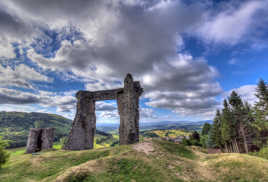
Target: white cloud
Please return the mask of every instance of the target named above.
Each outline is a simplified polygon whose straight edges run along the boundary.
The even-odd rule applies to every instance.
[[[158,117],[155,113],[155,111],[151,108],[140,108],[140,112],[141,118],[145,119],[149,119],[147,118],[152,119],[157,119]]]
[[[117,110],[117,106],[115,102],[113,103],[108,103],[103,101],[100,101],[96,102],[96,111],[113,111]]]
[[[12,45],[8,43],[5,43],[0,40],[0,60],[1,58],[12,59],[16,57],[15,51],[14,53],[14,49]]]
[[[53,79],[41,74],[32,68],[28,66],[23,64],[19,64],[13,69],[9,66],[3,67],[5,66],[0,65],[0,85],[1,87],[6,86],[13,86],[18,87],[29,88],[33,89],[34,88],[32,82],[31,84],[32,81],[47,82],[51,82],[54,80]]]
[[[242,86],[238,88],[233,89],[229,91],[225,92],[224,97],[226,97],[230,96],[230,95],[233,90],[237,92],[241,97],[244,101],[246,101],[253,106],[257,101],[257,97],[254,95],[256,94],[256,90],[257,86],[255,85],[245,85],[243,86]]]
[[[235,4],[231,3],[223,8],[225,9],[219,13],[212,12],[208,12],[207,16],[205,16],[205,21],[197,27],[197,34],[205,40],[210,42],[221,43],[231,44],[235,44],[242,39],[247,38],[244,36],[248,36],[252,29],[256,28],[256,21],[262,21],[254,16],[261,11],[266,11],[268,4],[267,0],[260,1],[256,1],[247,1],[242,3],[236,8]]]

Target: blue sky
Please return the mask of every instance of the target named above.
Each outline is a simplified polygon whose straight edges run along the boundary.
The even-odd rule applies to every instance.
[[[268,51],[268,0],[249,0],[245,1],[231,0],[226,1],[206,0],[198,1],[172,0],[154,0],[150,1],[140,0],[98,0],[87,1],[79,0],[75,1],[67,0],[52,1],[40,0],[11,0],[0,2],[0,110],[7,111],[39,112],[54,113],[73,119],[75,113],[76,99],[74,95],[79,90],[88,90],[92,91],[122,87],[122,81],[127,73],[132,73],[135,80],[139,80],[145,91],[140,101],[141,121],[146,122],[190,120],[195,121],[213,119],[216,109],[221,107],[222,99],[227,97],[231,90],[236,90],[243,98],[253,105],[256,100],[254,95],[256,84],[260,78],[268,81],[267,63]],[[119,122],[116,101],[97,102],[97,122]]]

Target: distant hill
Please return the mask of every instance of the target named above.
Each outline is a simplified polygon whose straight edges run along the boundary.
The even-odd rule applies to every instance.
[[[55,141],[59,141],[60,138],[67,136],[70,130],[71,126],[72,120],[63,117],[55,114],[40,113],[34,112],[30,113],[20,112],[0,112],[0,136],[4,136],[4,139],[9,140],[9,148],[20,147],[25,146],[26,144],[29,131],[30,128],[42,128],[51,127],[55,128]],[[104,132],[98,131],[96,133],[103,136],[107,137],[111,134],[108,134]]]
[[[180,130],[176,129],[176,130],[171,129],[171,130],[164,129],[159,130],[155,129],[156,130],[144,130],[140,132],[140,135],[144,137],[151,138],[159,137],[163,138],[167,137],[171,139],[172,137],[173,139],[179,136],[188,136],[192,133],[184,130]]]
[[[205,123],[211,123],[213,122],[209,120],[205,120],[205,121],[170,121],[152,122],[144,122],[140,124],[140,126],[141,130],[145,130],[160,129],[177,129],[191,131],[197,130],[197,131],[202,129],[202,128]]]
[[[31,112],[33,113],[19,112],[0,112],[0,136],[9,141],[10,148],[19,147],[25,146],[26,144],[29,131],[30,128],[42,128],[51,127],[55,128],[55,141],[59,141],[60,138],[67,136],[70,130],[71,126],[72,120],[63,117],[59,115],[54,114]],[[196,122],[186,121],[163,121],[159,122],[140,122],[140,131],[151,130],[185,130],[187,131],[200,130],[205,122],[211,123],[213,121],[200,121]],[[98,130],[96,132],[96,143],[99,144],[105,143],[105,146],[107,146],[107,142],[110,144],[116,143],[116,138],[106,132],[109,132],[114,134],[118,133],[119,122],[118,124],[110,123],[105,123],[105,124],[97,122],[97,126]],[[142,135],[145,133],[141,133]]]
[[[140,125],[140,131],[149,130],[171,130],[171,129],[192,131],[197,130],[197,131],[201,130],[203,126],[206,123],[210,123],[211,125],[213,121],[209,120],[205,120],[203,121],[169,121],[151,122],[141,122]],[[107,132],[116,131],[117,131],[119,127],[119,123],[97,123],[97,126],[99,130]]]

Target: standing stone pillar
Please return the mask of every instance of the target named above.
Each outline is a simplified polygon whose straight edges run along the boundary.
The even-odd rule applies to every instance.
[[[85,95],[84,92],[79,91],[76,95],[78,101],[77,102],[77,110],[75,118],[73,122],[71,131],[69,135],[69,137],[66,144],[65,143],[64,149],[71,150],[78,150],[91,149],[93,148],[94,140],[94,136],[96,129],[96,124],[95,105],[95,101],[89,95]]]
[[[33,153],[37,152],[41,150],[41,137],[42,129],[38,128],[31,128],[29,133],[27,142],[26,153]]]
[[[54,133],[54,128],[45,128],[43,129],[42,130],[42,135],[41,139],[42,141],[41,150],[45,150],[50,149],[53,147]]]
[[[135,143],[139,141],[139,97],[141,94],[143,90],[140,86],[139,82],[134,82],[132,76],[128,73],[124,81],[124,87],[123,92],[118,92],[117,95],[117,99],[118,109],[120,117],[119,140],[120,145],[129,144]]]
[[[42,150],[45,150],[52,149],[53,145],[54,135],[54,128],[31,128],[29,133],[26,150],[26,153],[33,153],[38,152]]]

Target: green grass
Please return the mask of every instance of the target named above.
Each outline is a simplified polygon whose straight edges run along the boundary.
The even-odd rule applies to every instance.
[[[225,182],[257,182],[268,181],[268,177],[267,175],[268,171],[267,167],[268,165],[264,166],[265,163],[268,164],[268,161],[262,160],[260,158],[252,157],[248,155],[244,154],[234,154],[228,155],[224,154],[219,157],[216,158],[212,164],[213,169],[219,174],[218,180]]]
[[[167,137],[171,139],[173,139],[179,136],[189,136],[190,134],[190,132],[187,132],[182,130],[176,129],[172,129],[158,130],[154,129],[156,130],[146,130],[141,132],[141,136],[146,137],[152,138],[155,137],[159,137],[163,138]]]
[[[195,159],[196,157],[196,155],[190,150],[186,148],[187,147],[181,144],[176,144],[171,142],[160,140],[156,140],[154,141],[158,144],[168,152],[172,154],[173,154],[190,159]]]
[[[25,147],[19,147],[21,148],[9,149],[8,151],[11,156],[16,156],[21,155],[25,153]]]
[[[70,167],[78,165],[86,162],[92,160],[104,157],[109,155],[110,150],[82,151],[78,152],[62,151],[61,150],[57,151],[42,152],[38,155],[34,156],[30,154],[21,154],[13,155],[12,161],[7,164],[2,170],[0,174],[8,174],[1,178],[0,181],[7,182],[25,182],[25,176],[30,179],[38,181],[44,178],[51,176],[55,176],[59,172],[64,170]]]
[[[133,181],[146,182],[152,182],[150,181],[160,182],[165,181],[165,180],[162,174],[161,176],[161,171],[157,171],[151,166],[145,163],[144,161],[140,160],[124,158],[120,158],[122,159],[111,159],[107,161],[107,170],[104,172],[93,174],[76,176],[76,177],[70,179],[69,182],[74,182],[76,181],[83,182],[106,181],[104,182],[120,181],[129,182]]]
[[[267,182],[268,176],[268,160],[257,157],[244,154],[207,154],[199,150],[173,143],[156,139],[152,141],[144,140],[150,142],[155,149],[148,156],[145,153],[134,150],[131,145],[127,145],[89,150],[79,151],[72,151],[56,150],[40,152],[40,155],[24,154],[24,148],[8,150],[11,154],[9,162],[0,170],[0,182],[56,182],[73,182],[115,182],[119,181],[126,182],[163,182],[161,181],[170,182],[235,182]]]

